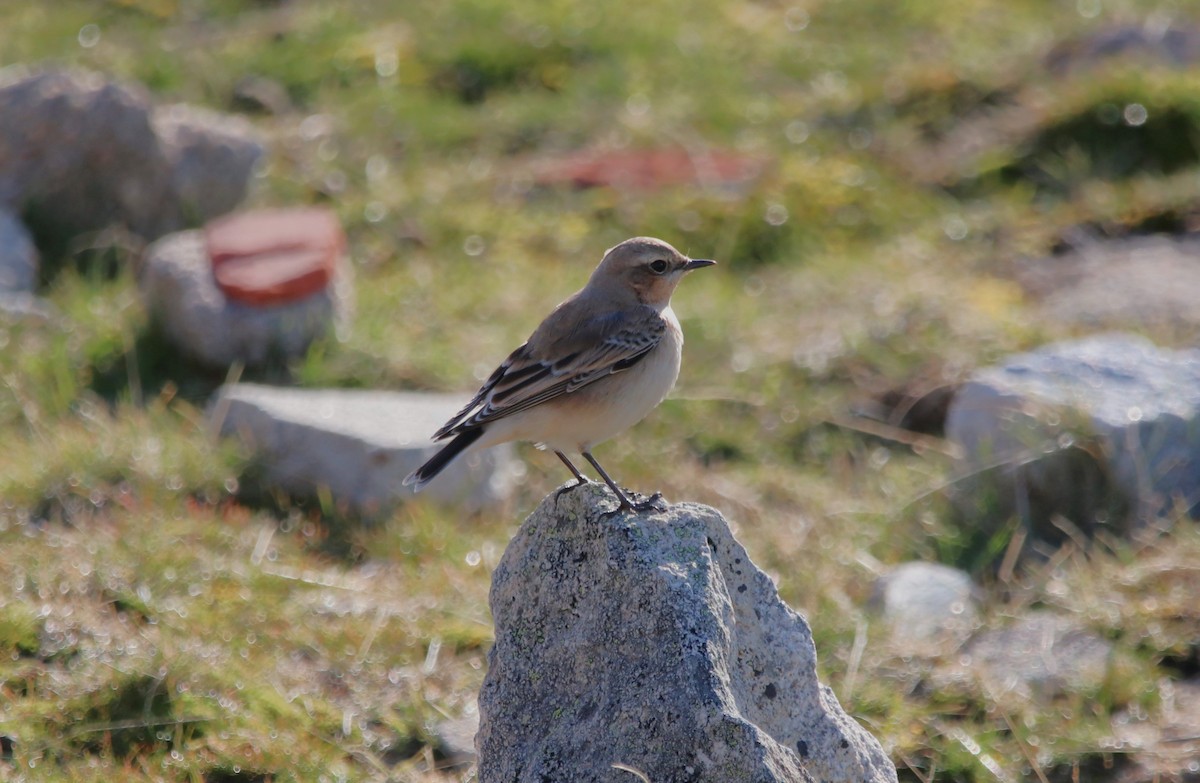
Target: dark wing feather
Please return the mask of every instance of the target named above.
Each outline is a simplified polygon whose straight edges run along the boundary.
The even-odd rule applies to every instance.
[[[556,311],[530,340],[511,354],[487,380],[468,404],[434,435],[435,441],[525,410],[586,386],[614,373],[629,369],[643,359],[661,340],[667,329],[667,323],[655,309],[642,306],[630,310],[608,313],[586,320],[575,329],[555,339],[543,339],[561,326],[552,319],[561,314]],[[531,347],[535,344],[543,345],[540,351]]]

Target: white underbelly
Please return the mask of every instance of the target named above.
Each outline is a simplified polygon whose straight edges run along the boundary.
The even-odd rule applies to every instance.
[[[558,451],[578,452],[587,450],[636,424],[654,409],[673,388],[679,373],[683,339],[677,320],[668,307],[663,313],[669,324],[661,342],[642,360],[628,370],[607,377],[575,392],[495,422],[488,427],[479,445],[485,446],[513,440],[528,440]]]

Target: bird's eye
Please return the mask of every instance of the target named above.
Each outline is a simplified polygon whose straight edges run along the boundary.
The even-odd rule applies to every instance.
[[[668,263],[662,259],[657,259],[649,264],[649,270],[655,274],[662,274],[666,272],[668,268]]]

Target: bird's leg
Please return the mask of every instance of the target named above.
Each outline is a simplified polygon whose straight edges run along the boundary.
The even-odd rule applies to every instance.
[[[561,451],[555,450],[556,455],[568,468],[577,480],[575,484],[570,485],[559,490],[556,494],[556,498],[560,496],[563,492],[568,492],[580,486],[590,483],[589,479],[587,479]]]
[[[657,510],[656,502],[662,498],[660,493],[642,502],[634,503],[607,473],[590,452],[584,451],[581,453],[599,473],[607,484],[615,492],[620,504],[617,511],[626,510],[638,513],[650,510]]]

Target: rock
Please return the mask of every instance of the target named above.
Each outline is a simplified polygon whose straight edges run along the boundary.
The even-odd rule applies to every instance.
[[[233,108],[242,111],[280,115],[292,110],[292,103],[286,87],[277,81],[266,77],[250,75],[242,78],[234,87],[231,98]]]
[[[1195,292],[1200,290],[1200,236],[1174,237],[1160,234],[1104,241],[1087,241],[1074,250],[1063,255],[1024,262],[1018,266],[1017,276],[1023,287],[1041,300],[1040,312],[1043,318],[1093,328],[1123,328],[1156,329],[1200,336],[1200,307],[1196,307]]]
[[[144,304],[168,339],[194,360],[221,369],[237,362],[253,366],[278,358],[293,358],[303,355],[313,341],[334,331],[349,319],[353,292],[349,262],[341,258],[328,285],[302,298],[270,304],[251,304],[229,298],[217,285],[202,230],[190,230],[166,236],[146,248],[138,283]]]
[[[250,304],[278,304],[301,299],[321,291],[333,281],[346,250],[346,239],[335,213],[326,208],[302,208],[253,210],[230,214],[209,223],[204,229],[207,254],[212,264],[215,283],[228,298]]]
[[[32,70],[15,65],[0,71],[0,184],[0,203],[28,214],[48,234],[65,238],[119,224],[148,239],[214,216],[210,210],[226,211],[242,197],[253,163],[262,153],[262,144],[250,139],[249,125],[218,122],[209,114],[169,109],[156,113],[147,90],[138,85],[113,82],[98,74],[79,70]]]
[[[194,225],[231,211],[244,200],[255,168],[266,150],[253,127],[244,119],[181,104],[176,104],[154,110],[153,123],[169,167],[171,187],[179,214],[174,222],[176,226]]]
[[[613,769],[614,763],[638,770],[654,783],[750,781],[896,781],[896,771],[876,740],[843,711],[832,691],[817,680],[815,647],[806,621],[781,601],[771,580],[752,563],[718,511],[693,504],[677,504],[660,513],[605,515],[616,503],[608,489],[595,483],[548,496],[517,532],[494,573],[490,597],[496,636],[479,702],[481,721],[477,742],[481,783],[528,781],[633,781],[631,774]]]
[[[1045,57],[1045,67],[1049,72],[1058,76],[1077,70],[1091,68],[1117,58],[1136,58],[1141,66],[1158,62],[1182,68],[1200,61],[1200,28],[1177,25],[1171,26],[1153,18],[1142,25],[1126,24],[1115,25],[1089,32],[1079,39],[1058,44]]]
[[[292,494],[311,497],[320,488],[326,488],[337,506],[368,517],[386,514],[403,497],[411,496],[411,489],[401,486],[402,479],[438,449],[429,437],[466,402],[465,397],[409,392],[346,390],[305,390],[235,383],[221,388],[208,405],[208,416],[220,434],[238,437],[261,458],[267,482]],[[505,500],[511,494],[515,472],[512,451],[505,445],[459,458],[421,494],[445,502],[453,502],[474,510]]]
[[[24,224],[14,215],[0,207],[0,292],[31,292],[36,286],[39,267],[39,256],[32,238]]]
[[[1179,507],[1200,513],[1200,351],[1164,350],[1137,336],[1111,334],[1044,346],[1038,350],[1009,358],[1003,365],[978,370],[958,392],[947,417],[947,437],[964,447],[968,471],[975,472],[994,464],[1002,467],[981,473],[988,486],[972,485],[973,494],[996,491],[1001,517],[1014,508],[1037,526],[1039,515],[1063,515],[1084,534],[1103,524],[1118,532],[1153,523]],[[1124,513],[1124,519],[1111,518],[1113,513]]]
[[[471,703],[472,709],[458,718],[440,720],[434,725],[431,732],[435,742],[435,756],[439,761],[438,768],[444,770],[469,767],[476,761],[475,738],[479,724],[479,716],[476,705]]]
[[[164,229],[162,206],[170,197],[170,174],[150,121],[150,96],[139,87],[115,83],[91,72],[54,70],[37,72],[10,66],[0,74],[0,180],[0,202],[36,214],[38,223],[51,226],[66,237],[120,223],[143,235],[155,235]]]
[[[55,319],[59,314],[56,308],[47,300],[26,292],[10,292],[0,291],[0,316],[6,320],[14,320],[44,323]]]
[[[1008,627],[983,631],[972,638],[955,665],[968,677],[978,683],[991,698],[1011,697],[1022,700],[1050,700],[1067,693],[1093,690],[1104,684],[1113,650],[1111,643],[1085,628],[1071,618],[1042,611],[1026,614]]]
[[[955,648],[968,637],[978,622],[976,599],[977,588],[967,573],[941,564],[920,562],[900,564],[875,581],[871,603],[890,627],[892,642],[904,654],[935,654]]]

